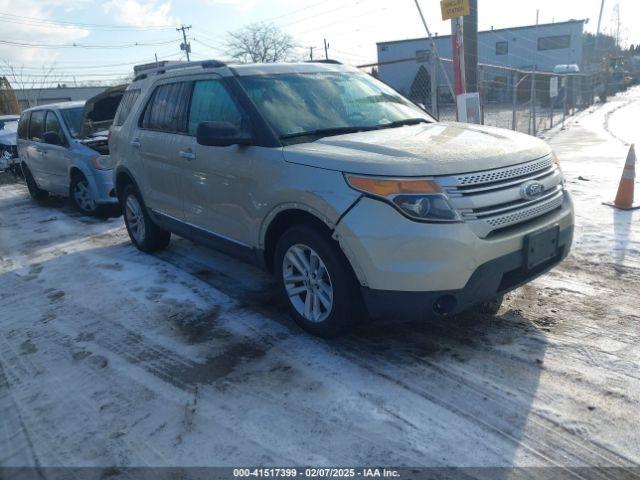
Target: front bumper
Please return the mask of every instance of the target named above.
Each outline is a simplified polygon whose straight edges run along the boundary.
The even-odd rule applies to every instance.
[[[524,284],[547,272],[563,260],[569,253],[573,235],[573,226],[560,230],[559,241],[559,251],[556,257],[530,270],[524,268],[524,251],[517,251],[495,259],[482,265],[474,272],[465,286],[461,289],[427,292],[406,292],[387,290],[376,290],[361,286],[364,301],[372,318],[413,318],[426,319],[437,316],[455,315],[475,305],[491,300]]]
[[[569,195],[565,192],[562,206],[557,210],[531,221],[484,238],[478,237],[466,223],[430,224],[415,222],[404,217],[388,204],[369,198],[362,198],[341,220],[335,230],[335,237],[351,264],[361,284],[364,298],[373,316],[395,314],[406,316],[407,312],[447,313],[454,314],[470,306],[493,298],[531,280],[559,263],[569,252],[573,234],[573,208]],[[560,231],[558,256],[533,270],[524,270],[524,238],[531,233],[552,226],[558,226]],[[447,304],[442,312],[434,312],[434,304],[440,300]]]

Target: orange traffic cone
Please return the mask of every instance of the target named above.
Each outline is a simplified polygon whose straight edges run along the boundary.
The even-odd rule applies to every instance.
[[[635,171],[635,166],[636,158],[634,145],[632,144],[629,151],[624,168],[616,197],[614,203],[607,202],[606,205],[609,205],[619,209],[628,210],[636,209],[640,208],[640,205],[634,205],[634,193]]]

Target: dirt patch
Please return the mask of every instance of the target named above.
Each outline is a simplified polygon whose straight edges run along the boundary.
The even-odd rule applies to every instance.
[[[226,339],[230,337],[230,333],[218,326],[217,321],[220,315],[220,307],[217,306],[205,312],[196,313],[192,311],[180,311],[171,313],[166,317],[172,323],[172,329],[176,330],[184,339],[188,344],[197,344],[205,342],[212,339]]]

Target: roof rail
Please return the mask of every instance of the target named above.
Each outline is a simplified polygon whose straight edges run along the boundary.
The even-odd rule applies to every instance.
[[[332,59],[320,59],[316,60],[308,60],[307,63],[316,63],[335,64],[342,65],[342,62]]]
[[[133,82],[147,78],[153,74],[160,75],[166,73],[167,71],[199,67],[204,68],[218,68],[226,66],[226,63],[213,59],[207,60],[192,62],[182,62],[165,65],[161,65],[156,68],[149,69],[145,69],[143,73],[141,73],[134,78]]]

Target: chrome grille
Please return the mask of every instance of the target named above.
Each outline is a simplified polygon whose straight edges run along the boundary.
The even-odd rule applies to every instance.
[[[510,167],[468,174],[443,177],[438,177],[437,181],[447,193],[451,202],[463,218],[480,237],[485,237],[493,231],[513,226],[535,219],[560,207],[563,202],[563,176],[550,155],[543,158]],[[521,193],[522,185],[533,180],[540,182],[544,187],[542,194],[535,199],[525,199]]]

